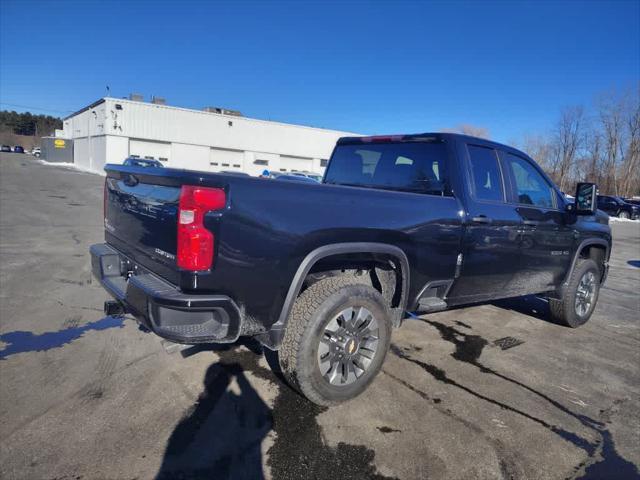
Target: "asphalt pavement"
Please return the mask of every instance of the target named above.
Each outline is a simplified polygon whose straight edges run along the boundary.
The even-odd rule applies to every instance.
[[[464,308],[408,319],[395,334],[382,372],[364,394],[349,403],[327,409],[310,404],[285,385],[270,366],[274,359],[250,341],[228,346],[189,348],[182,350],[140,330],[132,319],[104,317],[101,306],[107,295],[91,277],[88,246],[103,240],[102,211],[103,177],[63,167],[44,165],[28,155],[0,154],[0,478],[5,479],[339,479],[397,478],[402,479],[638,479],[640,448],[640,222],[613,222],[614,242],[610,274],[591,322],[574,331],[551,323],[544,300],[529,297]]]

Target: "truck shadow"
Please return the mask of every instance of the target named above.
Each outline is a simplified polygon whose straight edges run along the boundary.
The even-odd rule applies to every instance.
[[[549,302],[545,299],[532,295],[528,295],[526,296],[503,299],[492,302],[491,304],[500,308],[513,311],[539,319],[551,323],[555,323],[551,316],[549,305]]]
[[[272,421],[271,411],[245,377],[243,365],[230,359],[229,363],[224,362],[212,364],[206,371],[203,383],[204,389],[193,406],[175,428],[168,441],[161,466],[156,477],[157,480],[180,479],[263,479],[261,444],[271,429]]]

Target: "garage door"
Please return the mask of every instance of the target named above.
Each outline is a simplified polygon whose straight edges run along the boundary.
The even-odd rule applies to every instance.
[[[136,156],[142,158],[154,159],[166,162],[170,160],[171,144],[169,143],[134,139],[130,139],[129,144],[129,156]]]
[[[287,156],[282,155],[280,158],[280,168],[288,172],[312,171],[312,159],[299,157]]]
[[[243,171],[244,151],[212,148],[210,150],[210,167],[212,171],[230,170],[235,171]]]

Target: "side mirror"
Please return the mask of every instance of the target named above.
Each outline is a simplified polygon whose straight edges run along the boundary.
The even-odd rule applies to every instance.
[[[575,199],[575,213],[579,215],[593,215],[597,208],[596,200],[597,198],[597,188],[596,184],[590,183],[578,183],[577,185]]]

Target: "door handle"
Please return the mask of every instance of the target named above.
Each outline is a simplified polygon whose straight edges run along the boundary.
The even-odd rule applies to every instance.
[[[480,215],[472,218],[472,222],[480,224],[490,224],[492,223],[492,219],[484,215]]]
[[[536,226],[540,223],[538,221],[532,220],[524,220],[523,223],[526,226]]]

